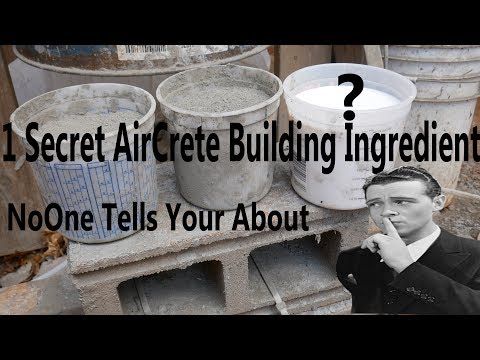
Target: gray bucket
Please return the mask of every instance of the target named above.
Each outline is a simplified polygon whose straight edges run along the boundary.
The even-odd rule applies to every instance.
[[[191,203],[203,208],[217,210],[226,210],[235,209],[240,202],[246,206],[263,198],[269,191],[273,178],[274,163],[270,161],[251,162],[245,157],[239,162],[230,162],[230,123],[241,123],[244,128],[244,144],[248,134],[260,134],[263,141],[263,134],[271,133],[271,125],[268,130],[264,128],[264,121],[276,120],[282,89],[281,79],[266,71],[248,67],[233,65],[223,65],[194,69],[177,74],[163,81],[158,88],[156,94],[161,110],[167,121],[170,133],[182,135],[188,133],[195,134],[200,125],[207,139],[209,134],[215,133],[219,139],[218,161],[212,163],[206,158],[204,163],[199,161],[196,151],[188,152],[193,155],[193,161],[187,162],[181,158],[179,142],[176,142],[174,163],[178,187],[183,197]],[[238,81],[249,84],[253,87],[265,89],[268,98],[250,106],[232,111],[220,112],[197,111],[176,106],[169,100],[171,95],[182,89],[204,83],[210,84],[214,81]],[[262,155],[266,145],[262,142],[260,146]],[[205,154],[205,140],[203,150]],[[254,142],[253,148],[258,145]]]
[[[428,120],[430,124],[434,119],[437,123],[436,131],[430,128],[430,132],[437,134],[437,140],[444,133],[469,133],[478,97],[480,93],[480,46],[454,45],[390,45],[383,48],[385,67],[409,77],[417,85],[417,96],[413,104],[409,118],[406,124],[405,131],[413,136],[424,131],[424,121]],[[462,164],[462,161],[444,162],[440,159],[437,146],[437,161],[429,161],[417,162],[412,158],[412,162],[404,163],[399,157],[396,165],[415,165],[423,167],[431,173],[443,187],[456,188]]]

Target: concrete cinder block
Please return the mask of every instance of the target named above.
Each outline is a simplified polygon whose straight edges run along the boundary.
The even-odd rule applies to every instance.
[[[190,289],[180,286],[168,286],[160,281],[166,277],[156,276],[157,282],[161,288],[154,289],[155,281],[142,279],[142,284],[149,284],[147,297],[152,313],[202,313],[201,301],[183,308],[167,307],[153,295],[160,292],[168,298],[191,292],[200,284],[192,280],[196,272],[204,277],[195,264],[217,261],[220,265],[216,277],[211,278],[211,289],[203,294],[208,297],[219,289],[221,299],[214,295],[216,308],[203,309],[207,312],[233,314],[242,313],[275,304],[267,288],[261,281],[261,276],[249,264],[249,253],[270,245],[282,260],[277,264],[271,263],[271,271],[278,274],[275,280],[292,308],[299,310],[310,307],[297,299],[328,293],[333,302],[345,299],[331,293],[341,289],[334,275],[334,264],[340,251],[359,244],[367,236],[368,214],[366,209],[351,211],[338,211],[321,208],[310,204],[298,196],[291,187],[288,164],[277,163],[272,188],[268,195],[257,204],[257,208],[268,213],[273,210],[293,212],[306,205],[309,214],[307,218],[309,230],[288,231],[284,229],[259,231],[231,230],[236,211],[226,211],[219,231],[184,230],[179,219],[176,224],[177,230],[171,232],[169,219],[164,203],[182,203],[180,214],[187,210],[201,210],[184,201],[176,190],[172,163],[158,164],[159,207],[157,217],[159,225],[156,231],[140,232],[122,240],[111,243],[90,245],[71,242],[69,246],[69,263],[74,283],[80,291],[84,311],[88,314],[138,313],[144,312],[140,307],[142,298],[135,287],[124,283],[131,280],[175,270],[175,280],[188,279]],[[284,250],[293,247],[288,242],[310,236],[310,242],[300,246],[298,256],[288,257]],[[302,261],[307,263],[307,271],[298,269]],[[308,274],[303,281],[294,280],[292,273],[298,278]],[[130,298],[120,301],[119,285],[122,295]],[[281,275],[282,266],[289,270]],[[285,277],[288,271],[291,278]],[[247,209],[249,221],[251,216]]]
[[[228,314],[233,314],[245,311],[250,307],[250,304],[248,296],[249,280],[248,255],[243,252],[235,252],[224,258],[223,265],[223,283],[227,313]]]
[[[314,312],[328,314],[332,313],[332,306],[337,307],[343,303],[346,308],[341,307],[343,312],[350,312],[351,307],[350,294],[348,293],[341,287],[342,286],[322,291],[318,293],[284,302],[287,310],[290,315],[315,314]],[[275,306],[271,305],[256,309],[243,313],[245,315],[279,315],[279,311]]]
[[[321,307],[304,312],[298,315],[346,315],[351,314],[351,310],[352,304],[351,299],[347,299],[333,304]]]

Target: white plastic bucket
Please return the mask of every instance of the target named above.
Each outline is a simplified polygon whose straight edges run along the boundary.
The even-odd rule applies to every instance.
[[[478,97],[480,96],[480,45],[390,45],[383,48],[386,68],[409,77],[415,81],[418,92],[404,131],[413,135],[424,131],[424,121],[437,121],[437,128],[430,131],[439,138],[444,133],[469,133]],[[436,161],[426,161],[418,162],[414,159],[408,164],[423,167],[433,175],[443,187],[456,189],[463,161],[453,161],[447,162],[441,161],[439,154],[439,147],[436,147]],[[447,205],[451,202],[453,195],[447,195]],[[396,165],[406,165],[399,158]]]
[[[419,77],[423,79],[444,80],[472,79],[480,76],[480,45],[388,45],[388,50],[382,49],[386,62],[386,68],[391,69],[406,76]]]
[[[66,230],[64,220],[59,231],[71,240],[87,243],[101,243],[121,239],[135,232],[131,223],[129,231],[122,231],[118,225],[118,214],[126,209],[133,218],[133,202],[137,203],[137,214],[139,220],[141,202],[145,202],[145,214],[157,208],[156,171],[155,160],[151,142],[147,142],[147,161],[127,161],[126,156],[121,154],[117,161],[112,161],[118,133],[118,129],[105,134],[105,139],[102,143],[102,152],[106,158],[104,162],[99,161],[95,151],[86,152],[93,155],[93,160],[85,163],[79,155],[80,147],[76,141],[74,161],[60,162],[55,152],[46,152],[54,157],[52,162],[46,162],[40,157],[31,165],[45,205],[53,203],[59,204],[63,211],[76,211],[80,214],[87,210],[92,212],[93,216],[92,230]],[[61,120],[63,114],[103,113],[122,111],[134,111],[144,115],[138,121],[140,126],[135,130],[133,123],[127,126],[128,139],[131,151],[133,151],[134,136],[153,132],[155,106],[155,99],[145,90],[128,85],[105,83],[97,83],[68,87],[46,93],[27,102],[18,108],[10,117],[14,132],[19,136],[28,152],[33,150],[26,140],[26,126],[33,121],[42,122],[42,117],[37,117],[43,112],[50,114]],[[107,210],[102,208],[102,203],[116,203],[117,208],[112,210],[111,230],[107,226]],[[62,152],[67,155],[70,143],[66,140],[62,145]],[[34,130],[31,135],[40,143],[41,138]],[[53,216],[57,222],[56,212],[52,211]],[[69,128],[64,130],[69,134]]]
[[[296,192],[305,199],[319,206],[341,210],[351,210],[365,207],[365,200],[362,188],[367,178],[373,175],[372,167],[378,167],[378,163],[374,162],[370,157],[369,161],[345,161],[346,148],[347,150],[345,123],[343,116],[345,109],[334,109],[311,104],[299,99],[296,95],[305,90],[320,86],[338,86],[338,76],[348,73],[358,74],[363,80],[364,87],[381,91],[397,98],[399,103],[392,106],[371,110],[355,110],[355,101],[352,108],[356,116],[353,122],[352,140],[356,133],[366,133],[370,140],[374,133],[386,134],[388,148],[388,133],[402,133],[413,101],[416,95],[416,88],[407,78],[391,71],[366,65],[343,63],[333,63],[311,66],[298,70],[286,78],[283,84],[290,120],[302,122],[302,128],[298,130],[299,134],[316,133],[320,142],[324,133],[335,134],[335,166],[330,174],[322,174],[322,166],[330,166],[320,158],[315,162],[312,155],[309,161],[300,162],[295,161],[292,167],[292,185]],[[395,161],[386,161],[384,170],[392,169]],[[398,149],[398,142],[395,142],[395,157]],[[300,171],[295,171],[295,166],[301,167]],[[313,143],[309,151],[313,155]],[[327,155],[331,149],[326,149]]]

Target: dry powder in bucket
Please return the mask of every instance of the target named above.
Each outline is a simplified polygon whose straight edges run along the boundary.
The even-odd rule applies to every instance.
[[[44,115],[40,115],[32,120],[39,123],[39,133],[42,137],[45,133],[50,133],[55,136],[61,133],[77,133],[82,134],[89,133],[94,134],[101,125],[103,134],[116,131],[119,129],[119,124],[124,123],[128,126],[136,120],[140,120],[143,115],[134,111],[116,111],[118,112],[100,113],[70,114],[61,114],[57,115],[53,114]]]
[[[189,86],[183,87],[169,95],[166,99],[167,102],[181,109],[200,112],[210,112],[215,113],[226,112],[244,109],[260,103],[270,98],[271,96],[268,91],[260,86],[247,82],[237,81],[230,79],[222,79],[211,82],[202,82]]]
[[[189,70],[172,76],[160,84],[157,90],[157,98],[161,106],[162,114],[166,117],[170,134],[182,136],[187,134],[194,135],[200,126],[205,137],[214,134],[218,140],[218,157],[214,162],[209,159],[201,160],[196,151],[192,151],[192,159],[188,161],[182,158],[180,144],[176,142],[174,151],[175,157],[174,164],[178,188],[183,197],[192,204],[209,210],[230,210],[237,209],[240,203],[248,206],[264,197],[270,189],[273,179],[274,162],[270,161],[250,161],[245,155],[237,161],[232,161],[231,142],[232,123],[237,123],[243,125],[242,141],[251,137],[268,135],[269,131],[263,124],[272,121],[276,118],[282,92],[281,81],[272,74],[266,71],[242,66],[229,65],[205,67]],[[251,147],[256,147],[262,155],[267,151],[269,144],[252,142]]]

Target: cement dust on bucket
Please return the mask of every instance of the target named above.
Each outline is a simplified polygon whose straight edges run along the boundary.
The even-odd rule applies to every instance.
[[[354,123],[352,134],[365,133],[370,140],[374,134],[402,133],[417,89],[408,78],[391,71],[367,65],[353,64],[331,63],[306,67],[295,72],[286,78],[283,84],[287,107],[291,117],[295,122],[302,121],[301,129],[295,128],[296,134],[317,134],[319,139],[325,134],[335,134],[335,148],[327,144],[325,153],[334,153],[335,166],[328,175],[321,170],[323,166],[328,167],[325,161],[302,160],[296,159],[292,165],[292,186],[301,197],[319,206],[339,210],[351,210],[366,207],[362,188],[367,178],[374,174],[372,169],[375,164],[371,159],[356,161],[345,161],[347,147],[346,122]],[[355,95],[347,108],[345,101],[355,90],[355,84],[340,84],[339,78],[347,73],[362,80],[363,88]],[[393,169],[394,161],[386,161],[385,170]],[[310,141],[308,150],[309,154],[314,154],[314,143]],[[353,116],[350,120],[345,114],[353,112]]]
[[[274,165],[272,161],[251,162],[246,158],[233,164],[230,158],[230,125],[237,122],[243,126],[245,137],[255,134],[269,134],[263,123],[270,122],[276,119],[283,87],[279,78],[267,71],[236,65],[223,65],[188,70],[172,76],[161,83],[157,90],[156,95],[171,134],[180,136],[193,135],[200,126],[207,139],[210,134],[215,134],[220,145],[218,152],[218,161],[200,160],[197,153],[193,152],[193,160],[188,162],[182,159],[180,144],[176,143],[174,151],[175,156],[174,165],[178,188],[183,197],[189,202],[204,209],[217,210],[233,210],[241,203],[248,206],[264,197],[272,186]],[[262,154],[267,145],[262,144],[260,150]]]

